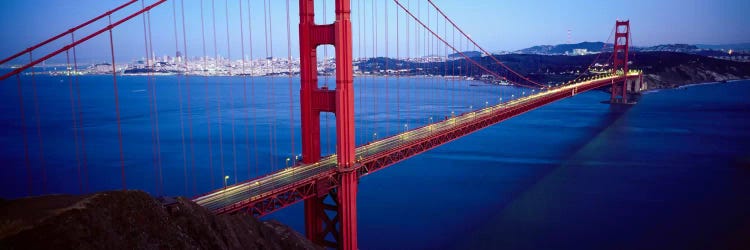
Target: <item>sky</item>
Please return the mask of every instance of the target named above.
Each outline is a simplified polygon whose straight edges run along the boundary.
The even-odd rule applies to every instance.
[[[647,46],[671,43],[707,44],[724,44],[750,42],[750,18],[744,12],[750,9],[750,0],[659,0],[604,1],[582,0],[557,1],[529,0],[432,0],[480,45],[490,51],[512,51],[536,45],[591,41],[607,41],[617,19],[631,19],[632,43],[637,46]],[[250,57],[251,46],[254,58],[288,56],[290,41],[292,57],[298,57],[298,0],[289,0],[289,32],[287,32],[287,0],[270,0],[270,22],[264,22],[264,0],[170,0],[153,9],[151,13],[151,43],[155,56],[174,55],[176,50],[187,52],[189,57],[219,55],[223,57],[241,58],[241,44],[245,46],[244,57]],[[0,57],[5,57],[66,30],[126,2],[125,0],[0,0],[0,25],[4,28],[0,42]],[[428,54],[444,54],[445,47],[438,47],[433,51],[425,51],[425,41],[415,39],[415,33],[424,38],[425,31],[414,32],[414,21],[395,5],[393,0],[352,0],[354,56],[387,55],[394,58],[398,47],[399,57],[404,57],[408,48],[410,57]],[[117,61],[127,61],[146,56],[143,16],[138,16],[113,30],[113,39]],[[427,8],[427,0],[398,0],[425,21],[430,15],[429,26],[454,45],[464,43],[457,34],[454,42],[451,29],[446,30],[444,20],[435,22],[435,11]],[[109,58],[109,35],[105,33],[76,48],[78,58],[85,62],[98,62]],[[333,0],[316,0],[316,20],[320,23],[333,22]],[[111,16],[114,22],[139,9],[143,1],[148,5],[157,0],[142,0]],[[78,38],[107,25],[107,18],[75,33]],[[70,36],[41,49],[36,55],[55,50],[70,42]],[[214,26],[212,12],[216,15],[216,50],[214,50]],[[182,32],[182,1],[185,9],[185,33]],[[388,13],[388,38],[385,31],[385,5]],[[373,10],[377,25],[377,32],[373,31]],[[406,26],[409,26],[410,44],[406,39]],[[326,20],[323,16],[323,4],[328,8]],[[203,7],[203,33],[201,27],[201,2]],[[270,30],[268,44],[265,29]],[[332,56],[333,50],[329,47],[327,55]],[[325,50],[321,48],[318,53],[322,57]],[[229,34],[227,40],[227,17]],[[178,32],[175,38],[175,23]],[[182,42],[184,35],[187,47]],[[173,14],[173,3],[177,21]],[[240,20],[240,8],[243,16]]]

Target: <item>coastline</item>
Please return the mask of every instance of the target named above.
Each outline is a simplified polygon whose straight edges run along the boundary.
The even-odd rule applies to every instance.
[[[750,79],[737,79],[733,80],[729,80],[725,82],[719,81],[704,82],[698,83],[693,83],[689,84],[681,85],[671,88],[657,88],[651,89],[641,92],[641,94],[648,94],[657,93],[664,90],[670,90],[685,89],[693,87],[701,86],[714,85],[718,85],[722,84],[738,82],[745,81],[750,81]]]
[[[707,82],[691,83],[682,85],[678,85],[674,87],[666,87],[649,89],[641,93],[644,94],[655,93],[660,91],[665,90],[684,89],[698,86],[711,85],[715,85],[729,83],[744,81],[746,81],[750,80],[750,78],[746,78],[742,79],[736,79],[724,81],[711,81]]]

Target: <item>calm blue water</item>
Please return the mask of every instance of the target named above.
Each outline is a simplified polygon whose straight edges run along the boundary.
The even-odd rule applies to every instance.
[[[367,249],[416,249],[421,248],[508,249],[693,248],[720,248],[739,243],[750,231],[750,149],[750,81],[653,92],[644,95],[640,103],[627,110],[615,110],[600,102],[609,96],[597,91],[577,95],[481,131],[362,179],[358,199],[360,248]],[[183,77],[156,77],[161,167],[154,163],[148,77],[120,77],[119,86],[127,186],[160,195],[192,195],[223,186],[223,175],[230,175],[229,184],[285,167],[285,159],[299,153],[299,113],[297,104],[298,79],[278,78],[249,78],[245,89],[242,78],[214,78],[190,77],[186,86]],[[20,121],[18,89],[15,80],[0,82],[0,160],[4,168],[0,180],[0,195],[7,199],[28,194],[27,171],[31,177],[31,193],[74,193],[121,188],[121,178],[111,76],[80,77],[81,107],[77,131],[73,128],[68,77],[36,77],[44,158],[41,164],[31,78],[24,76],[22,89],[30,169],[25,168],[23,127]],[[435,80],[357,78],[357,143],[411,128],[460,112],[517,96],[528,90],[505,87],[474,86],[470,83]],[[303,231],[303,216],[301,203],[270,216]],[[322,116],[323,152],[333,152],[333,116]],[[85,145],[76,158],[76,132],[86,137],[77,145]],[[82,163],[84,150],[87,164]]]

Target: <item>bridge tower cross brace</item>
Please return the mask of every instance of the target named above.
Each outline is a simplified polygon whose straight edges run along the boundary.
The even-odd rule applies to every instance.
[[[338,189],[330,190],[330,181],[323,179],[316,182],[318,192],[316,196],[305,200],[304,204],[306,236],[316,244],[343,249],[357,249],[356,199],[358,180],[355,163],[354,97],[353,82],[352,47],[351,0],[335,0],[336,20],[331,24],[315,25],[314,0],[299,0],[300,21],[299,28],[301,84],[300,96],[301,108],[302,152],[303,163],[315,163],[321,159],[320,121],[320,112],[334,113],[336,120],[336,149],[338,165]],[[336,86],[334,90],[318,88],[317,65],[317,47],[323,45],[331,45],[335,46],[336,64]],[[325,204],[326,197],[330,197],[334,204]],[[325,239],[330,234],[335,242]],[[337,213],[331,219],[328,212]]]
[[[615,41],[613,55],[613,73],[617,74],[619,70],[623,72],[622,80],[617,79],[613,80],[611,91],[611,103],[627,103],[627,81],[628,63],[630,32],[630,25],[629,20],[625,21],[617,20],[615,28]]]

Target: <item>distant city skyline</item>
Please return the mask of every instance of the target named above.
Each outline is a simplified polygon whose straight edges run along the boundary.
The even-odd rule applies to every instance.
[[[539,0],[506,2],[491,0],[473,1],[433,0],[439,7],[484,48],[491,51],[513,51],[537,45],[568,43],[568,30],[571,30],[570,42],[575,43],[586,41],[606,41],[616,19],[631,19],[634,46],[644,46],[675,43],[702,44],[724,44],[750,42],[750,20],[743,12],[750,9],[750,1],[738,0],[707,1],[703,0],[632,1],[624,2],[574,0],[549,2]],[[5,30],[0,41],[0,57],[5,57],[77,25],[126,1],[79,0],[74,2],[57,0],[0,1],[0,24]],[[174,56],[176,51],[181,51],[191,58],[204,55],[201,31],[200,0],[185,0],[187,51],[183,51],[180,1],[176,1],[178,35],[175,49],[173,1],[168,1],[152,10],[151,19],[153,54],[159,57],[165,55]],[[264,32],[264,1],[250,0],[252,15],[248,21],[247,0],[242,0],[245,49],[245,56],[249,57],[248,22],[252,23],[252,40],[253,58],[288,56],[287,41],[286,1],[270,1],[271,17],[269,37],[272,41],[267,50]],[[377,2],[377,56],[385,56],[384,4],[388,3],[389,21],[389,57],[396,57],[396,13],[400,13],[400,57],[406,57],[405,32],[405,14],[390,0],[381,0]],[[142,17],[138,16],[114,30],[117,61],[146,57]],[[211,9],[212,0],[203,0],[206,56],[228,56],[225,0],[215,0],[216,26],[216,52],[213,47],[214,33]],[[352,0],[354,33],[354,57],[371,57],[373,53],[372,1]],[[231,58],[240,59],[240,33],[239,0],[228,0]],[[77,50],[80,59],[98,60],[109,58],[108,35],[105,33],[82,46]],[[289,0],[292,57],[298,57],[298,1]],[[421,14],[422,18],[427,22],[426,1],[400,0],[405,5],[410,2],[410,9]],[[316,2],[318,23],[323,23],[323,0]],[[333,20],[333,0],[328,1],[327,23]],[[416,52],[413,42],[409,56],[422,56],[430,53],[422,51]],[[124,13],[131,13],[141,6],[140,1],[125,9]],[[40,53],[63,46],[61,42],[44,49]],[[414,22],[409,18],[410,32],[413,40]],[[365,19],[367,27],[361,32],[361,18]],[[106,19],[94,26],[98,28],[106,25]],[[124,14],[113,15],[113,20],[119,20]],[[444,25],[441,21],[438,30],[442,34]],[[439,46],[437,53],[444,54],[444,48]],[[95,29],[81,31],[79,37]],[[329,57],[333,56],[333,50],[328,50]],[[430,15],[434,18],[435,12],[430,10]],[[318,50],[322,58],[324,49]],[[156,1],[147,0],[145,5]]]

